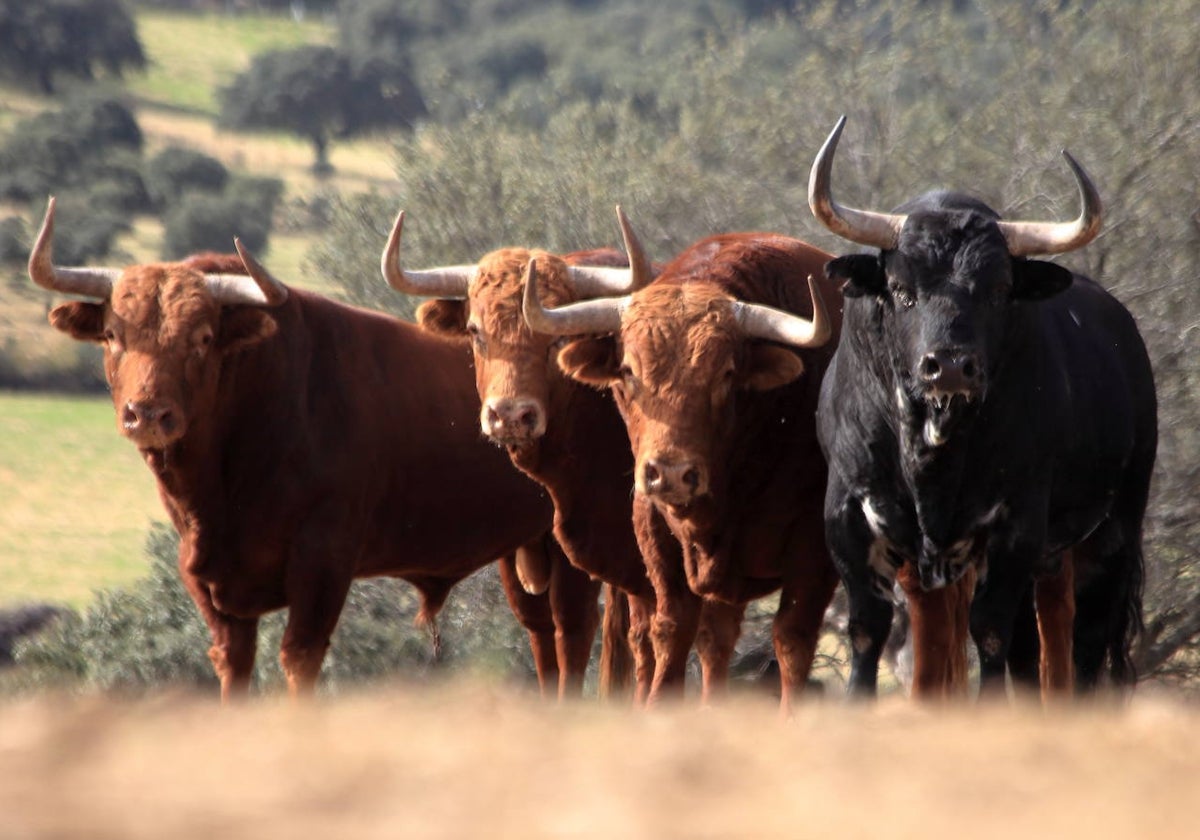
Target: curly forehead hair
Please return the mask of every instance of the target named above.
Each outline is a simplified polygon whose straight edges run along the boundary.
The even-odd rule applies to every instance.
[[[112,310],[125,324],[127,330],[134,330],[148,338],[154,335],[160,343],[168,344],[186,334],[202,321],[215,318],[219,307],[208,292],[202,273],[183,264],[178,263],[136,266],[126,270],[114,288],[111,300]]]
[[[694,367],[709,363],[723,352],[722,348],[734,342],[739,334],[729,306],[730,297],[716,285],[702,283],[689,283],[680,285],[650,286],[636,296],[624,329],[627,344],[642,348],[639,358],[644,366],[642,374],[648,381],[667,381],[673,377],[681,360]]]
[[[506,248],[487,254],[479,263],[479,270],[471,282],[469,292],[472,303],[484,314],[487,321],[483,326],[488,335],[513,336],[523,330],[522,300],[526,267],[531,257],[537,262],[539,296],[543,304],[552,308],[575,301],[575,294],[569,279],[566,265],[560,257],[545,251],[520,248]]]

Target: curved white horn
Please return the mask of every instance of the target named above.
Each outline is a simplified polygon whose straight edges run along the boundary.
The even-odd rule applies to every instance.
[[[906,216],[859,210],[837,204],[832,197],[831,186],[832,161],[847,118],[842,115],[818,153],[810,172],[809,189],[809,205],[817,220],[834,233],[854,242],[887,250],[894,248]]]
[[[209,291],[219,303],[231,305],[246,305],[266,307],[277,307],[287,300],[289,293],[287,287],[275,278],[259,263],[242,243],[239,238],[235,237],[234,243],[248,276],[220,274],[206,274],[205,278]]]
[[[621,315],[629,305],[630,297],[603,297],[576,303],[553,309],[547,309],[542,306],[537,287],[536,259],[531,259],[527,265],[523,293],[523,313],[529,327],[533,332],[555,335],[574,335],[588,333],[606,333],[619,331],[621,323]]]
[[[37,285],[48,290],[79,295],[104,300],[110,296],[114,284],[121,274],[121,270],[109,268],[71,268],[54,266],[52,257],[54,222],[56,199],[50,196],[43,221],[28,260],[28,274]]]
[[[1081,205],[1080,215],[1072,222],[1057,222],[999,221],[998,225],[1008,244],[1010,253],[1014,256],[1045,255],[1062,253],[1077,249],[1092,241],[1099,233],[1102,221],[1103,206],[1097,189],[1080,164],[1064,149],[1062,153],[1071,169],[1079,189]]]
[[[737,301],[732,304],[735,318],[746,336],[780,342],[803,348],[817,347],[826,343],[831,335],[831,326],[822,294],[813,276],[809,274],[808,281],[814,314],[811,320],[768,306]]]
[[[393,226],[381,258],[381,271],[384,278],[393,289],[409,295],[450,299],[462,299],[467,297],[469,283],[476,270],[476,266],[454,266],[418,271],[405,271],[400,266],[400,240],[405,212],[400,211]]]

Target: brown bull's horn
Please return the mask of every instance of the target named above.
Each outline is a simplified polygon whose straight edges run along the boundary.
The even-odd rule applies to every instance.
[[[275,307],[284,303],[289,295],[287,287],[275,278],[259,263],[242,243],[239,238],[235,237],[234,244],[249,277],[238,275],[214,274],[206,274],[205,279],[210,292],[216,301],[222,304]]]
[[[834,201],[831,191],[831,176],[833,157],[846,120],[843,114],[818,153],[811,170],[809,184],[809,204],[817,220],[830,230],[842,237],[858,243],[887,250],[895,247],[906,216],[901,214],[887,214],[844,207]]]
[[[81,295],[102,300],[109,298],[114,284],[121,274],[120,269],[98,268],[67,268],[54,266],[52,257],[55,204],[55,198],[50,196],[43,222],[28,260],[28,272],[31,279],[38,285],[48,290]]]
[[[821,346],[829,340],[831,333],[829,318],[821,292],[813,276],[809,275],[808,280],[814,315],[812,321],[772,307],[738,301],[733,302],[734,316],[747,337],[759,338],[789,344],[797,347],[808,348]]]
[[[1010,222],[1000,221],[998,225],[1008,244],[1010,253],[1014,256],[1043,255],[1062,253],[1082,247],[1096,237],[1100,231],[1102,219],[1102,202],[1095,186],[1079,163],[1064,149],[1062,153],[1071,169],[1078,185],[1081,203],[1081,211],[1078,218],[1070,222],[1036,222],[1020,221]]]
[[[381,258],[381,271],[388,284],[397,291],[410,295],[448,299],[462,299],[467,297],[469,284],[476,271],[476,266],[453,266],[420,271],[406,271],[400,268],[399,254],[402,228],[405,212],[399,211]]]
[[[537,287],[536,259],[530,259],[526,269],[523,299],[523,313],[529,328],[536,333],[556,335],[574,335],[588,333],[610,333],[620,329],[622,312],[629,306],[630,297],[604,297],[580,302],[553,309],[547,309],[542,306]]]
[[[630,292],[643,288],[651,282],[654,276],[651,262],[647,256],[642,245],[633,228],[619,204],[616,211],[632,273]]]

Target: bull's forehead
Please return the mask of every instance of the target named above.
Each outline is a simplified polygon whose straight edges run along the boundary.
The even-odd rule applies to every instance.
[[[574,301],[564,262],[559,257],[544,251],[519,248],[506,248],[488,254],[479,262],[477,270],[468,287],[470,308],[479,326],[488,336],[515,342],[532,340],[533,335],[525,325],[522,309],[525,270],[531,257],[537,260],[539,298],[544,306],[552,308]]]
[[[639,367],[638,374],[648,385],[660,385],[682,380],[692,375],[709,376],[731,363],[742,339],[742,333],[734,318],[731,305],[733,299],[716,285],[698,283],[662,287],[650,286],[634,294],[630,305],[623,317],[622,336],[626,354],[636,360]]]
[[[905,275],[912,282],[923,285],[945,282],[984,282],[995,277],[997,270],[1005,277],[1010,259],[1005,240],[994,218],[973,210],[916,211],[908,216],[902,229],[893,259],[889,260],[889,270]]]
[[[137,266],[126,270],[114,286],[111,301],[112,312],[121,322],[126,332],[126,340],[131,342],[139,338],[169,345],[189,335],[202,325],[215,323],[220,308],[209,293],[202,274],[179,265],[168,266]]]

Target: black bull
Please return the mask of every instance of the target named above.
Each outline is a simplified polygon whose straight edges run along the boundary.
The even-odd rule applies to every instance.
[[[1156,397],[1149,358],[1131,314],[1097,283],[1051,263],[1027,259],[1025,255],[1058,253],[1085,245],[1099,229],[1099,199],[1087,176],[1069,156],[1085,205],[1078,221],[1067,223],[1001,222],[994,210],[958,193],[929,193],[886,215],[844,208],[833,203],[828,180],[841,122],[814,163],[809,199],[818,218],[837,233],[880,250],[830,261],[828,274],[846,280],[843,337],[823,384],[818,416],[819,434],[831,469],[825,505],[829,547],[849,593],[853,650],[851,690],[873,692],[878,659],[891,622],[890,583],[904,561],[916,564],[925,587],[942,586],[973,564],[983,581],[971,609],[971,634],[979,649],[985,686],[1002,685],[1018,618],[1028,607],[1035,579],[1074,573],[1073,660],[1078,686],[1095,686],[1108,656],[1111,678],[1120,685],[1135,680],[1129,650],[1141,623],[1142,523],[1156,448]],[[1064,551],[1073,563],[1062,569]]]

